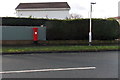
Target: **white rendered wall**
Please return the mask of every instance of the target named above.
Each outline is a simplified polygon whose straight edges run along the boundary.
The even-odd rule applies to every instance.
[[[26,10],[19,10],[21,11],[17,11],[17,16],[20,17],[30,17],[31,16],[35,18],[51,18],[62,19],[66,19],[64,18],[69,17],[69,10],[65,10],[61,11],[62,10],[58,11],[41,11],[35,10],[37,11],[33,10],[24,11]]]
[[[120,0],[118,3],[118,15],[120,18]]]
[[[118,17],[120,17],[120,0],[118,3]],[[120,18],[117,19],[117,20],[119,23],[120,25]]]

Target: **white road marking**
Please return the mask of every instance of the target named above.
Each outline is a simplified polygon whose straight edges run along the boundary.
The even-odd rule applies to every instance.
[[[79,67],[77,68],[65,68],[51,69],[46,69],[32,70],[27,70],[13,71],[6,71],[0,72],[0,74],[6,74],[19,73],[23,73],[36,72],[44,72],[57,71],[63,71],[76,70],[85,70],[96,69],[96,67]]]

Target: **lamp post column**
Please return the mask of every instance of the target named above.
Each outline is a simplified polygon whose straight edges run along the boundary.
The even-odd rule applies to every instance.
[[[92,3],[91,1],[90,8],[90,23],[89,36],[89,46],[91,46],[92,38],[92,4],[96,4],[97,3]]]

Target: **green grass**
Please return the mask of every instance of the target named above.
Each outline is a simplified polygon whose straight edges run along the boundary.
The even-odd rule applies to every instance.
[[[29,46],[25,47],[2,47],[2,52],[5,53],[20,52],[29,52],[33,51],[31,52],[40,51],[47,51],[45,52],[54,51],[89,51],[93,50],[91,51],[104,50],[117,50],[120,48],[117,46],[33,46],[27,47]]]

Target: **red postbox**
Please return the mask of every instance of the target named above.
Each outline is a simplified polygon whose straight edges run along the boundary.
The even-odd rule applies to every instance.
[[[33,41],[38,41],[38,28],[33,28]]]

